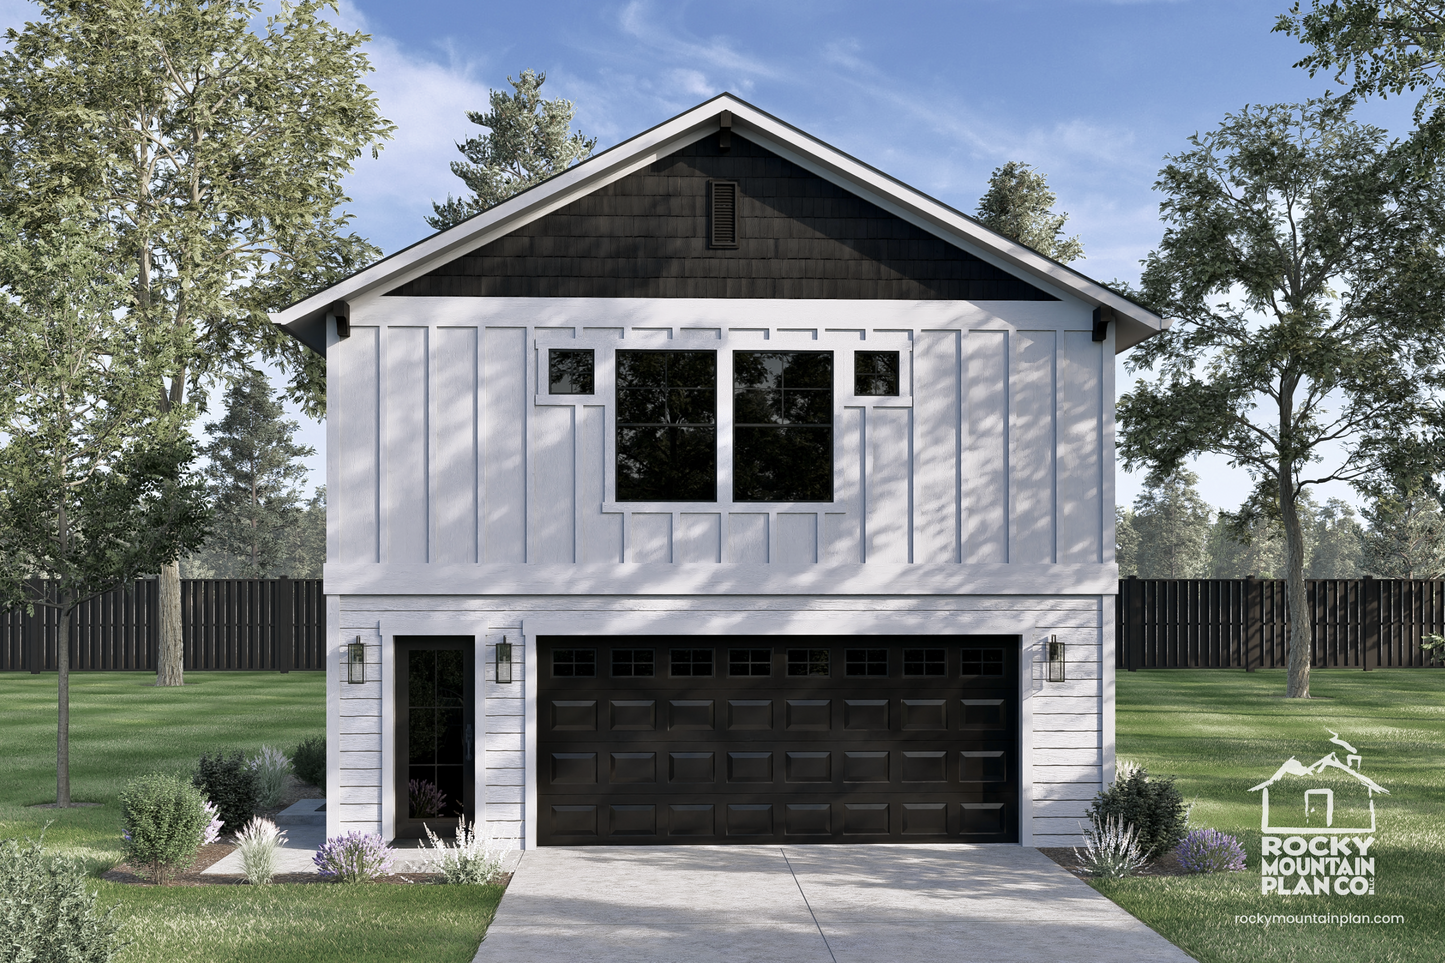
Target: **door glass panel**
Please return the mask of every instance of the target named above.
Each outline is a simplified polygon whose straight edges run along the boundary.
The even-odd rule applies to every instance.
[[[461,651],[411,650],[407,654],[409,704],[407,720],[408,770],[408,816],[412,818],[452,817],[463,815],[466,747],[464,728],[465,656]]]

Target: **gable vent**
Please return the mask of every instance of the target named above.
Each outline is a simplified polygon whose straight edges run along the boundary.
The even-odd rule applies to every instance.
[[[714,248],[734,248],[738,247],[737,234],[737,183],[729,181],[710,181],[710,246]]]

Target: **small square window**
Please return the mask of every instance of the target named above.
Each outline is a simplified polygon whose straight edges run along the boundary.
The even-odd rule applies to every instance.
[[[855,359],[855,396],[898,396],[900,380],[900,360],[898,351],[856,351],[854,355]]]
[[[829,650],[825,648],[801,648],[787,650],[788,676],[800,676],[827,677],[830,673]]]
[[[594,395],[594,379],[595,369],[594,352],[590,349],[549,349],[549,395]]]
[[[772,652],[771,648],[755,648],[739,649],[729,649],[729,676],[769,676],[771,672]]]
[[[709,648],[687,648],[681,649],[673,648],[670,653],[671,675],[675,677],[709,677],[713,675],[713,650]]]
[[[867,676],[872,677],[886,677],[888,673],[888,651],[885,647],[878,649],[845,649],[845,675],[851,677]]]
[[[903,671],[905,676],[946,676],[946,650],[941,648],[905,649],[903,655],[904,667]]]
[[[963,675],[1000,676],[1004,675],[1004,649],[964,649],[962,653],[962,661],[961,670]]]
[[[554,649],[552,656],[552,675],[557,678],[591,678],[596,676],[596,654],[594,649]]]
[[[612,677],[653,677],[655,673],[654,650],[646,649],[619,648],[612,650]]]

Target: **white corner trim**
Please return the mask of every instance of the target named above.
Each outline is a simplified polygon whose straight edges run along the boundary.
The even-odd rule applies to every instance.
[[[1019,655],[1019,743],[1018,751],[1019,769],[1019,841],[1021,846],[1030,847],[1034,846],[1033,819],[1033,697],[1035,684],[1033,668],[1042,630],[1037,624],[1032,624],[1021,636]]]
[[[326,611],[326,635],[323,652],[327,691],[326,698],[326,738],[327,754],[325,791],[334,799],[339,800],[341,779],[340,715],[340,688],[342,684],[341,601],[339,595],[327,595],[325,599]],[[326,808],[326,836],[330,838],[340,834],[341,813],[339,805],[333,804]]]
[[[536,849],[539,812],[536,768],[537,758],[537,734],[540,727],[538,693],[538,660],[534,638],[523,624],[519,639],[524,651],[524,680],[525,689],[523,722],[524,734],[524,849]]]

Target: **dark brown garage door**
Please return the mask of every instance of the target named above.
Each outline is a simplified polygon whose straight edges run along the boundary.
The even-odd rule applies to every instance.
[[[545,845],[915,841],[1014,842],[1018,841],[1017,637],[694,637],[540,637],[538,842]]]

